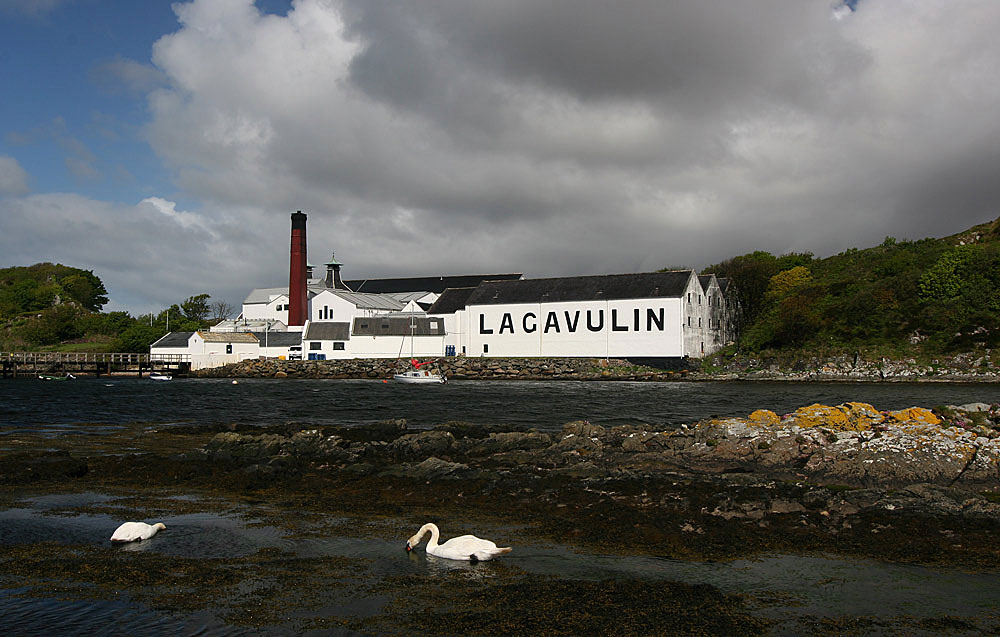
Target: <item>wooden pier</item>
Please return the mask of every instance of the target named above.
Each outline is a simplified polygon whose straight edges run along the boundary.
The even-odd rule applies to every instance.
[[[5,378],[12,377],[32,377],[40,375],[54,375],[61,376],[66,374],[81,375],[135,375],[141,377],[152,372],[183,374],[190,370],[190,356],[181,354],[156,355],[133,353],[24,352],[0,353],[0,375]]]

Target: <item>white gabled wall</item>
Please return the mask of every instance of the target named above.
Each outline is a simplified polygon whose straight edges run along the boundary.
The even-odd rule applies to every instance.
[[[266,303],[261,303],[243,304],[240,318],[248,320],[269,320],[278,321],[287,324],[288,318],[288,296],[284,294],[274,296]]]
[[[681,300],[676,298],[655,298],[606,301],[488,305],[470,306],[468,312],[470,321],[467,354],[471,356],[512,357],[527,356],[646,357],[677,357],[685,355]]]
[[[312,322],[345,322],[352,323],[355,317],[364,315],[364,312],[351,302],[330,291],[322,291],[314,296],[309,300],[310,308],[309,317]]]
[[[411,357],[411,340],[410,336],[366,335],[352,335],[350,340],[344,341],[305,339],[303,343],[303,358],[308,359],[308,354],[323,354],[326,359],[370,358],[400,358],[407,359]],[[412,357],[439,357],[444,355],[444,345],[445,335],[436,336],[416,336],[412,338]],[[336,342],[341,342],[345,345],[343,350],[336,349]]]

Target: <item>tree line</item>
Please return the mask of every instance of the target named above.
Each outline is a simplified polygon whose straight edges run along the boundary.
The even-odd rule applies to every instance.
[[[735,257],[705,269],[732,280],[742,309],[742,327],[736,348],[744,353],[786,349],[844,350],[873,347],[896,353],[964,351],[1000,345],[1000,219],[950,237],[912,241],[887,237],[880,245],[863,250],[853,249],[819,260],[809,253],[794,253],[778,256],[762,251]]]
[[[33,265],[0,269],[0,351],[13,351],[47,349],[91,351],[148,352],[151,344],[170,331],[194,331],[207,328],[233,315],[233,306],[223,301],[212,301],[210,295],[205,293],[194,295],[159,312],[135,316],[123,311],[102,312],[103,306],[109,301],[104,283],[93,272],[59,264],[40,263]]]
[[[909,241],[887,237],[880,245],[866,249],[853,248],[828,258],[816,258],[810,253],[791,253],[778,256],[762,251],[744,254],[703,269],[702,274],[712,273],[731,280],[740,308],[739,338],[732,349],[746,354],[771,350],[851,350],[876,348],[895,353],[963,351],[1000,346],[1000,219],[946,238]],[[196,294],[155,314],[133,316],[125,312],[101,312],[108,299],[104,285],[94,272],[57,264],[43,263],[0,270],[0,351],[52,348],[92,351],[148,352],[149,345],[168,332],[201,330],[233,315],[234,307],[204,294]]]

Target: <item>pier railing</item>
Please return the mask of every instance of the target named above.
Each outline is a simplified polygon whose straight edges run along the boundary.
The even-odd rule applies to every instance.
[[[98,375],[116,373],[135,373],[139,375],[153,371],[182,369],[190,366],[190,354],[158,354],[118,352],[110,353],[80,352],[0,352],[0,367],[3,377],[44,373],[92,373]]]

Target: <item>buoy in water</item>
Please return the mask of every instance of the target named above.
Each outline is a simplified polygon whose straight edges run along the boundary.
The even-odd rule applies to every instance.
[[[232,383],[234,385],[238,384],[238,381],[237,380],[233,380]]]

